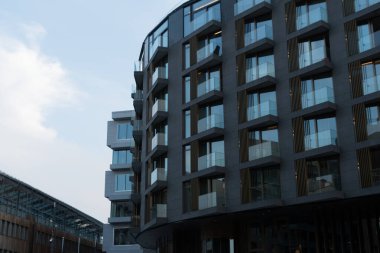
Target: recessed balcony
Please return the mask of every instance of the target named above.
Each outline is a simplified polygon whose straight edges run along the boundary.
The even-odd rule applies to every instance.
[[[221,51],[222,49],[220,45],[216,43],[210,42],[212,43],[209,43],[203,47],[197,50],[197,63],[198,63],[205,59],[213,54],[217,55],[221,55]]]
[[[359,36],[358,40],[357,44],[358,43],[359,52],[361,53],[379,46],[380,44],[380,31],[375,31],[377,32],[370,32],[370,33],[363,36]]]
[[[321,61],[327,58],[326,51],[326,47],[324,46],[320,46],[308,51],[307,50],[305,51],[300,53],[299,58],[299,68],[301,69]]]
[[[329,145],[336,146],[337,144],[337,134],[336,130],[330,129],[331,130],[326,130],[307,135],[304,137],[305,151],[322,147],[327,146],[331,146]]]
[[[167,135],[164,133],[156,133],[156,135],[152,138],[151,143],[151,150],[149,154],[145,158],[146,161],[152,158],[158,157],[159,156],[167,152],[168,149],[167,144]]]
[[[215,153],[210,153],[205,155],[198,158],[198,171],[206,169],[213,167],[224,167],[225,165],[225,157],[224,153],[218,152],[213,152]]]
[[[239,19],[245,16],[258,16],[269,12],[273,9],[272,8],[271,0],[238,0],[234,5],[234,14],[236,19]]]

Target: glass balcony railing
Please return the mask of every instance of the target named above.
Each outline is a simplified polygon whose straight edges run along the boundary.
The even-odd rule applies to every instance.
[[[372,32],[364,36],[358,36],[358,42],[359,52],[363,52],[371,49],[376,47],[380,45],[380,31],[375,31],[377,32]]]
[[[367,124],[367,133],[368,137],[370,137],[376,134],[380,134],[380,121],[376,121],[368,123]]]
[[[363,84],[362,82],[363,88],[363,94],[365,95],[376,92],[380,90],[380,75],[375,76],[366,78],[363,78]]]
[[[159,78],[163,79],[167,79],[168,77],[168,69],[165,67],[157,67],[152,75],[152,84],[154,84],[157,80]]]
[[[213,114],[211,115],[206,117],[199,120],[198,123],[198,133],[202,132],[214,127],[223,128],[224,128],[224,122],[223,115],[217,114]]]
[[[261,63],[260,65],[249,68],[246,69],[246,80],[247,84],[248,82],[256,80],[265,76],[270,76],[275,77],[275,71],[274,64],[270,63],[271,62]]]
[[[218,78],[214,77],[216,78],[211,78],[203,82],[198,84],[197,89],[197,97],[199,97],[211,91],[220,91],[220,78]]]
[[[364,9],[377,3],[380,3],[380,0],[355,0],[354,2],[355,6],[355,10],[356,12]]]
[[[220,5],[219,4],[210,8],[205,12],[197,16],[195,16],[191,22],[187,24],[185,24],[184,31],[185,29],[184,34],[185,36],[193,32],[207,23],[211,21],[221,21],[220,9]]]
[[[277,142],[268,141],[262,143],[250,146],[248,152],[249,150],[249,160],[251,161],[269,156],[279,156],[279,143]]]
[[[325,175],[319,176],[311,178],[308,178],[307,181],[308,192],[309,194],[325,192],[337,190],[337,188],[335,184],[335,179],[334,181],[335,175],[333,174],[327,174]]]
[[[133,131],[141,131],[142,129],[142,120],[134,120],[133,123]]]
[[[152,216],[153,220],[155,218],[167,218],[167,204],[157,204],[153,206],[151,212],[152,210]]]
[[[166,181],[167,179],[167,172],[166,168],[157,168],[151,172],[151,185],[158,181]]]
[[[221,45],[220,45],[217,43],[210,42],[212,43],[209,43],[203,47],[197,50],[197,62],[199,62],[206,58],[214,53],[218,55],[220,55],[222,50]],[[217,48],[218,46],[218,50]]]
[[[225,158],[224,153],[218,152],[213,152],[215,153],[210,153],[206,155],[202,156],[198,158],[198,171],[212,167],[217,166],[224,167],[225,165]]]
[[[198,209],[201,210],[210,208],[220,206],[224,204],[224,197],[222,192],[212,192],[204,194],[203,194],[198,197]]]
[[[259,4],[259,3],[266,2],[270,4],[271,2],[271,0],[240,0],[236,2],[234,6],[234,14],[235,16],[255,6]]]
[[[324,46],[320,46],[310,51],[302,52],[300,52],[299,59],[299,68],[303,68],[315,63],[319,62],[326,58],[326,49]]]
[[[299,30],[310,25],[319,21],[323,21],[327,22],[328,21],[327,16],[327,12],[326,8],[320,7],[318,8],[316,8],[306,13],[303,13],[303,14],[296,17],[296,26],[297,30]]]
[[[152,145],[152,150],[159,145],[162,146],[166,146],[167,144],[167,135],[164,133],[157,133],[152,139],[151,143]]]
[[[337,145],[337,134],[336,130],[327,130],[323,131],[308,135],[305,136],[304,141],[305,146],[305,150],[309,150],[329,145]]]
[[[143,71],[143,62],[141,61],[135,61],[134,66],[134,71]]]
[[[159,99],[153,104],[152,109],[152,118],[157,112],[161,111],[162,112],[167,112],[167,104],[166,100],[162,99]]]
[[[275,101],[270,100],[259,104],[258,105],[250,106],[247,109],[247,121],[252,120],[268,115],[277,115],[277,106]]]
[[[334,93],[332,88],[330,87],[325,87],[309,92],[304,94],[303,93],[301,97],[302,103],[302,109],[307,108],[321,103],[328,102],[326,101],[334,102]]]
[[[156,38],[156,39],[151,46],[150,50],[150,59],[151,59],[158,47],[168,47],[168,35],[166,32],[165,35],[162,35]]]
[[[246,46],[250,44],[254,43],[264,38],[273,39],[273,31],[272,26],[266,25],[260,27],[255,30],[245,33],[245,43],[244,45]]]

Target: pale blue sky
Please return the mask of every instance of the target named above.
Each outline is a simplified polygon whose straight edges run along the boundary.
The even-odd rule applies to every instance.
[[[106,0],[2,0],[0,4],[0,118],[0,170],[5,172],[105,222],[109,214],[109,201],[104,198],[104,174],[111,160],[111,152],[106,146],[106,122],[111,119],[111,111],[133,109],[130,93],[133,82],[133,63],[137,60],[144,37],[166,14],[182,1],[178,0]]]

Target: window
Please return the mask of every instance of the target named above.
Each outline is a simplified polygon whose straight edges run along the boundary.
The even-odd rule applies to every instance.
[[[250,131],[248,135],[248,147],[249,145],[248,151],[249,159],[250,161],[254,160],[273,155],[279,156],[279,149],[278,130],[276,126],[272,126],[265,129]]]
[[[337,134],[336,121],[335,117],[328,117],[326,118],[322,118],[306,120],[304,123],[305,135],[305,150],[308,150],[324,146],[331,145],[337,145]]]
[[[191,98],[191,87],[190,78],[189,76],[185,76],[184,79],[184,97],[185,103],[186,103],[190,102]]]
[[[376,17],[362,24],[358,24],[358,42],[359,52],[363,52],[373,48],[380,45],[380,17]]]
[[[197,60],[197,62],[199,62],[212,54],[221,55],[222,53],[222,42],[221,31],[218,31],[198,41]]]
[[[307,184],[308,194],[312,194],[316,193],[325,192],[336,190],[340,190],[340,181],[339,164],[339,160],[335,158],[325,158],[323,159],[307,161],[306,163],[307,167]]]
[[[128,228],[115,228],[114,231],[114,245],[126,245],[132,243],[129,241],[128,234]]]
[[[373,138],[377,138],[379,137],[380,129],[380,116],[379,118],[380,112],[379,114],[380,107],[377,105],[373,106],[371,106],[366,108],[367,128],[367,134],[370,139]]]
[[[299,68],[303,68],[323,60],[323,59],[327,58],[327,47],[325,38],[316,38],[318,39],[306,41],[298,43],[299,55]]]
[[[362,72],[363,94],[366,95],[380,90],[380,60],[375,60],[375,61],[363,63],[361,68]]]
[[[281,191],[280,186],[280,172],[278,168],[268,168],[266,169],[252,169],[250,172],[250,177],[251,185],[250,189],[251,201],[258,201],[272,199],[276,199],[280,198]]]
[[[185,172],[186,174],[190,174],[191,172],[191,145],[186,145],[184,148],[184,153],[185,153],[184,157],[185,159],[184,158],[185,164]]]
[[[129,202],[125,201],[118,201],[116,202],[112,202],[111,205],[111,217],[124,217],[131,216],[132,214],[132,210],[130,210],[130,206]]]
[[[132,178],[130,178],[134,175],[130,174],[116,174],[115,177],[115,190],[116,192],[127,191],[132,191],[132,181],[131,183]]]
[[[258,92],[252,93],[247,95],[247,121],[251,120],[268,115],[277,115],[276,95],[276,91],[261,91],[263,92]]]
[[[250,44],[254,43],[264,38],[273,39],[272,22],[271,17],[269,16],[263,16],[258,18],[250,19],[245,21],[244,32],[245,30],[244,39],[244,45],[246,46]]]
[[[224,128],[224,121],[223,106],[222,104],[218,104],[216,105],[203,107],[199,109],[198,134],[199,133],[205,131],[211,128],[217,127],[220,128]]]
[[[246,59],[246,83],[253,81],[265,76],[270,76],[275,77],[274,61],[274,57],[272,53],[266,53],[264,54],[249,56]]]
[[[220,5],[219,1],[211,0],[201,0],[194,3],[184,8],[184,36],[186,36],[192,32],[196,30],[210,21],[214,20],[219,21],[221,20],[220,9]]]
[[[113,153],[113,159],[112,163],[115,164],[131,164],[132,162],[132,152],[131,154],[130,150],[114,150]]]
[[[185,138],[187,138],[191,136],[191,114],[190,110],[186,110],[184,113],[185,119],[184,117],[185,127]]]
[[[319,78],[303,80],[301,83],[301,94],[302,108],[306,108],[314,105],[329,101],[334,103],[334,95],[332,77],[319,77]]]
[[[325,1],[318,0],[316,1],[309,1],[305,4],[299,5],[296,8],[296,24],[297,30],[299,30],[309,25],[322,20],[327,22],[327,10],[326,3]]]
[[[190,44],[188,43],[187,42],[184,46],[184,59],[185,69],[189,68],[190,66]]]
[[[183,210],[184,212],[188,212],[192,210],[192,197],[191,182],[188,181],[183,183]]]
[[[220,75],[220,71],[219,67],[217,68],[202,72],[198,72],[197,78],[198,83],[197,90],[197,97],[199,97],[211,91],[220,91],[221,89]]]
[[[119,140],[130,139],[132,138],[132,134],[133,128],[131,124],[132,123],[119,123],[121,124],[117,124],[117,137]]]

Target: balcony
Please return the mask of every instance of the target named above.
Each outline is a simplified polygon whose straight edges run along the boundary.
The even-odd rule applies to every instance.
[[[197,35],[200,36],[211,32],[215,30],[220,28],[221,15],[220,14],[220,5],[216,5],[215,7],[209,8],[207,12],[205,12],[198,16],[194,16],[193,20],[188,24],[185,24],[184,29],[184,36],[188,36],[187,38],[191,37],[193,36],[189,34],[195,33],[195,31],[197,31]]]
[[[338,191],[340,190],[335,183],[337,175],[333,174],[325,174],[327,175],[323,175],[307,179],[307,184],[308,194],[314,194],[318,193],[334,191]]]
[[[299,30],[300,30],[312,24],[316,23],[320,21],[328,22],[327,13],[327,12],[326,8],[320,7],[318,8],[316,8],[308,12],[301,15],[297,16],[296,21],[296,29]]]
[[[128,216],[116,217],[109,217],[108,219],[108,223],[112,224],[125,223],[131,223],[132,221],[132,217],[130,213]]]
[[[158,146],[167,146],[167,138],[165,133],[157,133],[152,139],[151,143],[152,147],[152,150]]]
[[[277,142],[267,141],[265,142],[250,146],[249,149],[249,160],[251,161],[256,160],[270,156],[280,157],[279,147],[279,143]]]
[[[166,67],[157,67],[152,75],[152,87],[150,92],[155,93],[161,90],[168,85],[168,68]]]
[[[151,143],[151,152],[145,157],[145,161],[149,160],[149,159],[157,157],[164,154],[168,151],[167,142],[167,135],[164,133],[156,133],[156,135],[152,138]]]
[[[134,65],[134,76],[137,88],[142,90],[143,86],[143,62],[141,61],[136,61]]]
[[[302,109],[304,109],[319,104],[326,102],[330,102],[334,103],[335,99],[334,98],[334,92],[332,88],[330,87],[325,87],[309,92],[304,94],[303,93],[301,97],[302,105]]]
[[[151,185],[159,181],[163,181],[166,182],[167,178],[167,172],[166,168],[157,168],[151,172]]]
[[[274,64],[273,64],[269,62],[265,62],[267,63],[263,63],[257,66],[255,66],[246,69],[246,83],[254,81],[263,77],[268,76],[275,77],[275,71]]]
[[[199,120],[198,123],[198,133],[208,130],[212,128],[224,128],[224,122],[223,115],[219,114],[213,114]]]
[[[167,105],[167,101],[163,99],[160,99],[156,100],[152,107],[152,116],[147,125],[148,126],[157,124],[163,121],[168,118]]]
[[[197,97],[200,97],[212,91],[220,91],[220,78],[211,78],[197,85]]]
[[[134,140],[137,145],[141,145],[142,137],[142,120],[134,120],[133,123],[133,132],[132,132]]]
[[[239,0],[238,2],[234,4],[234,15],[237,16],[243,13],[244,12],[249,12],[250,14],[259,15],[260,15],[265,13],[269,11],[267,9],[271,10],[272,9],[268,7],[271,6],[271,0]]]
[[[367,123],[367,134],[369,139],[373,139],[378,138],[380,137],[380,121],[373,121],[375,122]]]
[[[249,45],[257,42],[264,39],[268,39],[273,40],[273,34],[272,27],[273,26],[265,25],[247,33],[245,33],[244,42],[244,46],[248,46]]]
[[[377,32],[371,32],[368,34],[364,36],[360,36],[360,34],[358,40],[358,45],[359,51],[360,53],[374,48],[380,45],[380,31],[375,31]]]
[[[211,192],[199,196],[198,199],[198,209],[201,210],[218,207],[222,207],[225,205],[223,193],[221,192]]]
[[[212,43],[212,42],[197,50],[197,62],[199,62],[203,60],[213,54],[220,55],[221,55],[221,45],[220,45],[216,43]]]
[[[331,130],[327,130],[311,134],[304,137],[305,151],[309,150],[322,147],[331,145],[336,146],[337,144],[337,134],[336,130],[329,129]]]
[[[299,68],[301,69],[321,61],[327,58],[325,46],[321,46],[309,51],[305,51],[304,53],[300,53],[299,60]]]
[[[213,167],[217,166],[220,167],[224,167],[225,165],[225,160],[224,153],[216,152],[212,153],[205,155],[198,158],[198,171]]]
[[[141,90],[136,90],[132,95],[133,100],[133,104],[135,109],[136,114],[140,115],[140,116],[142,115],[143,107],[143,91]]]
[[[380,91],[380,75],[375,76],[366,78],[363,78],[363,83],[362,81],[363,89],[363,94],[365,95],[370,94],[375,92]]]
[[[247,108],[247,119],[248,121],[257,119],[264,116],[269,115],[277,116],[277,108],[276,101],[269,100],[264,102]]]
[[[150,51],[151,49],[150,61],[151,63],[155,63],[159,61],[168,54],[168,35],[167,33],[164,35],[162,35],[156,38],[156,39],[151,46]]]
[[[167,218],[167,204],[156,204],[156,205],[152,207],[152,217],[153,219],[162,218]]]
[[[369,7],[377,3],[380,3],[380,0],[355,0],[354,3],[355,7],[355,11],[357,12],[364,9]]]

